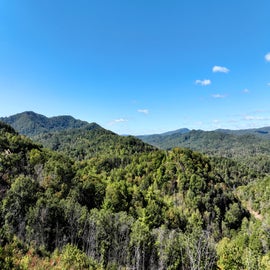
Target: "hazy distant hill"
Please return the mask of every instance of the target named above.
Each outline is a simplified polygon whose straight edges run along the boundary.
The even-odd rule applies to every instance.
[[[77,120],[70,116],[58,116],[49,118],[45,116],[31,111],[26,111],[28,112],[24,112],[8,117],[1,117],[0,120],[10,125],[17,131],[20,133],[31,137],[35,135],[48,132],[57,131],[74,128],[78,128],[86,126],[90,124],[85,121]]]
[[[169,138],[177,137],[183,134],[185,134],[189,132],[190,130],[186,128],[181,128],[183,129],[180,129],[159,134],[143,135],[141,135],[137,136],[137,137],[145,142],[162,149],[170,149],[172,148],[170,143],[168,141]]]
[[[184,147],[209,154],[230,157],[249,156],[260,154],[270,154],[270,143],[268,131],[270,128],[263,128],[261,129],[241,130],[237,131],[227,130],[205,131],[199,130],[194,130],[183,133],[174,133],[166,135],[162,134],[158,135],[137,136],[145,142],[162,149],[171,149],[175,147]]]
[[[263,128],[249,129],[234,130],[224,129],[219,129],[215,131],[228,134],[239,135],[253,135],[257,136],[261,138],[268,139],[270,139],[270,127],[261,127]]]
[[[177,134],[184,134],[189,132],[190,130],[186,128],[180,128],[182,129],[178,129],[173,131],[169,131],[164,133],[158,134],[156,135],[167,136]]]

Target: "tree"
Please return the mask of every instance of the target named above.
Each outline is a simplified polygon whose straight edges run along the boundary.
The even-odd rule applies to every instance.
[[[28,222],[27,215],[29,210],[35,203],[38,197],[38,193],[39,189],[38,184],[28,177],[20,176],[12,183],[11,187],[3,201],[3,214],[5,226],[10,233],[18,235],[21,239],[25,240],[26,226]]]

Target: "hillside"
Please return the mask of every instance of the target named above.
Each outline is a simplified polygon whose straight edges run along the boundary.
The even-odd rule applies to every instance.
[[[131,136],[122,137],[93,123],[80,127],[42,132],[32,137],[36,142],[20,134],[7,124],[0,122],[0,269],[7,269],[173,269],[204,269],[262,269],[266,269],[270,258],[270,240],[269,236],[270,224],[268,215],[269,205],[267,199],[269,191],[269,165],[268,140],[259,138],[253,135],[236,135],[217,132],[189,131],[182,130],[187,141],[200,144],[205,149],[215,149],[213,158],[186,148],[174,148],[167,150],[159,150]],[[225,150],[237,156],[241,162],[217,155]],[[172,136],[179,136],[179,131],[161,135],[165,138]],[[256,157],[256,164],[250,165],[249,159],[253,153]]]
[[[134,137],[130,136],[120,136],[110,131],[103,128],[95,123],[88,123],[84,121],[77,120],[70,116],[59,116],[50,118],[33,112],[25,112],[5,118],[0,118],[4,122],[10,125],[18,132],[31,138],[36,142],[50,149],[64,153],[70,157],[80,160],[97,156],[105,155],[109,156],[110,155],[115,157],[121,155],[127,157],[132,154],[151,151],[155,149],[153,146],[149,145]]]
[[[214,157],[223,157],[232,159],[245,166],[247,166],[259,173],[270,173],[270,141],[265,133],[264,135],[254,135],[255,130],[250,130],[250,134],[248,134],[248,130],[244,131],[233,131],[229,132],[228,129],[225,133],[220,130],[218,131],[211,131],[193,130],[183,134],[177,133],[169,135],[157,135],[139,136],[138,138],[142,139],[145,142],[155,146],[161,149],[172,149],[175,147],[182,147],[191,149],[208,155]],[[265,127],[264,130],[268,130]]]
[[[86,126],[90,123],[75,119],[70,116],[58,116],[49,118],[45,116],[31,111],[26,111],[28,112],[24,112],[8,117],[0,117],[0,121],[4,122],[12,126],[15,130],[21,134],[31,137],[35,135],[41,134],[49,132],[64,130],[74,128],[78,128]]]
[[[249,129],[232,130],[226,129],[219,129],[215,131],[228,134],[239,135],[237,136],[246,135],[254,135],[258,137],[266,139],[270,139],[270,127],[261,127],[263,128]]]
[[[71,157],[80,160],[87,159],[98,156],[129,156],[138,153],[153,151],[155,147],[145,143],[139,139],[131,136],[120,136],[95,124],[88,124],[87,126],[80,128],[76,128],[54,132],[50,132],[33,136],[33,140],[53,150],[62,152]]]
[[[223,132],[222,130],[216,131],[211,131],[194,130],[184,133],[175,133],[167,135],[159,134],[161,135],[155,135],[137,136],[145,142],[155,146],[162,149],[171,149],[175,147],[184,147],[188,148],[208,154],[212,155],[228,157],[241,157],[249,155],[266,154],[270,154],[270,141],[266,135],[255,135],[252,129],[249,134],[248,131],[243,132],[241,131],[229,131]]]

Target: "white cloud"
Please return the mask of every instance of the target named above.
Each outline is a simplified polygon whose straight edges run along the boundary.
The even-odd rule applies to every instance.
[[[248,115],[244,117],[244,119],[249,121],[252,120],[258,120],[258,117]]]
[[[270,62],[270,52],[268,52],[265,56],[265,60],[268,62]]]
[[[206,86],[211,84],[211,80],[207,79],[203,79],[205,80],[197,80],[196,79],[195,84],[199,85]]]
[[[217,94],[213,94],[212,97],[218,99],[225,98],[226,96],[227,95]]]
[[[249,89],[245,88],[243,91],[243,93],[249,93],[250,92]]]
[[[109,125],[112,125],[125,122],[128,122],[128,120],[123,118],[118,118],[120,119],[115,119],[110,122]]]
[[[138,109],[137,112],[145,114],[149,114],[149,110],[147,109]]]
[[[268,86],[270,86],[270,83],[267,83]]]
[[[214,66],[212,70],[214,72],[228,73],[230,70],[228,68],[220,66]]]
[[[118,119],[115,119],[114,122],[118,123],[123,122],[127,122],[127,120],[122,118]]]
[[[257,120],[255,121],[262,120],[268,120],[268,118],[263,117],[259,116],[255,116],[247,115],[244,117],[245,120],[250,121]]]

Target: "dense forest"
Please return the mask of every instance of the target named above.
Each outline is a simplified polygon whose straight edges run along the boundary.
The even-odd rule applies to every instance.
[[[159,149],[131,136],[120,136],[94,123],[90,124],[70,117],[58,117],[50,119],[29,112],[15,116],[12,121],[0,122],[0,269],[182,269],[270,269],[270,219],[269,215],[270,175],[268,139],[259,138],[246,134],[238,135],[230,134],[224,136],[241,136],[242,146],[237,143],[226,146],[234,149],[229,156],[209,140],[209,154],[192,151],[188,145],[184,148],[177,145],[166,150]],[[258,151],[253,154],[252,147]],[[216,152],[210,152],[214,147]]]
[[[28,135],[26,136],[32,137],[32,136],[49,132],[64,130],[72,128],[78,128],[89,125],[86,121],[77,120],[70,116],[61,116],[53,117],[49,118],[43,115],[30,111],[25,112],[21,113],[8,117],[4,117],[0,118],[0,121],[4,122],[10,125],[21,134]]]
[[[253,168],[258,171],[268,172],[270,169],[270,144],[269,127],[264,127],[266,128],[242,130],[237,131],[235,130],[219,130],[213,131],[191,130],[182,129],[174,132],[169,132],[161,134],[137,136],[146,143],[147,143],[157,147],[160,149],[169,150],[178,147],[188,148],[213,157],[222,157],[229,158],[245,165],[251,166]]]
[[[247,155],[270,154],[270,137],[266,130],[265,133],[255,133],[250,129],[250,133],[241,131],[237,132],[229,131],[213,131],[191,130],[192,131],[168,134],[137,136],[145,142],[162,149],[171,149],[179,146],[192,149],[198,151],[211,155],[231,157],[241,157]]]

